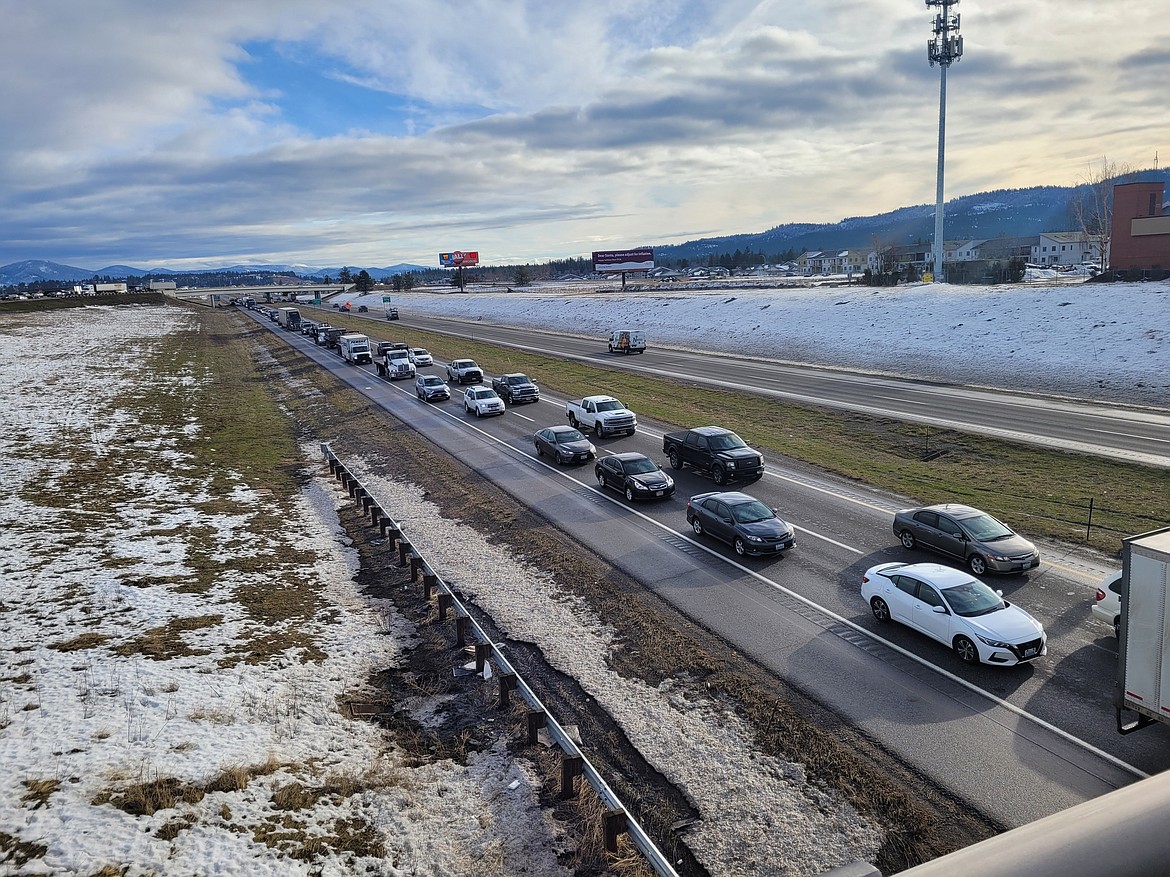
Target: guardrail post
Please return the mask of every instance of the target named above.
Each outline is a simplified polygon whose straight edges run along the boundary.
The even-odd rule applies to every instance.
[[[491,651],[491,643],[477,643],[475,645],[475,666],[477,674],[482,674],[484,670],[487,658]]]
[[[357,491],[361,490],[360,483],[356,478],[351,478],[347,485],[348,487],[349,495],[353,498],[357,496]]]
[[[517,688],[517,679],[516,675],[513,671],[512,673],[501,674],[499,677],[499,707],[502,709],[507,708],[509,704],[509,692]]]
[[[372,503],[369,509],[371,522],[371,526],[378,526],[383,513],[380,505],[376,503]]]
[[[560,796],[562,800],[575,797],[577,791],[575,781],[583,772],[583,758],[579,755],[567,755],[563,756],[561,768],[561,781]]]
[[[454,598],[452,594],[445,592],[440,592],[438,599],[438,619],[441,621],[445,620],[446,612],[454,604]]]
[[[398,548],[400,563],[401,566],[406,566],[408,563],[408,558],[412,551],[412,545],[407,541],[404,540],[399,543]]]
[[[618,853],[618,838],[629,830],[626,811],[620,810],[606,810],[602,815],[605,849],[611,853]]]
[[[410,579],[412,582],[417,580],[419,572],[423,565],[423,559],[417,555],[412,553],[409,558],[410,572]]]
[[[471,621],[470,616],[464,615],[457,615],[456,622],[457,645],[462,646],[466,645],[466,635],[471,625]]]
[[[538,741],[538,733],[540,729],[547,726],[548,717],[547,712],[542,710],[538,711],[530,711],[527,715],[527,741],[528,745],[535,745]]]
[[[429,600],[433,589],[436,585],[437,581],[437,577],[433,572],[425,571],[422,578],[423,588],[423,593],[424,599]]]

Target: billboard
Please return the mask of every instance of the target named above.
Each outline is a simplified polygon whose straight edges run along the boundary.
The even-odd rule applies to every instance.
[[[639,248],[641,249],[614,251],[595,251],[591,254],[595,271],[600,273],[649,270],[655,267],[654,263],[653,252],[652,248]]]
[[[455,252],[439,253],[439,260],[441,267],[466,267],[478,265],[478,251],[472,251],[466,252],[462,251],[453,251]]]

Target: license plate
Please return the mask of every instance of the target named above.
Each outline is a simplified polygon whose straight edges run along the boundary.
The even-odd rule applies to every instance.
[[[661,496],[663,495],[663,491],[662,490],[658,490],[654,492],[656,496]]]
[[[1023,655],[1025,658],[1034,656],[1038,654],[1038,648],[1035,647],[1024,650]]]

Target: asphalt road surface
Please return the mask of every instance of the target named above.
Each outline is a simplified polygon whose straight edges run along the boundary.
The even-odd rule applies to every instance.
[[[843,409],[1162,467],[1170,467],[1170,415],[1158,410],[1023,394],[994,389],[949,385],[743,357],[651,347],[642,355],[609,354],[604,340],[413,315],[398,325],[503,345],[558,358],[575,359],[615,368],[636,370],[706,386],[744,390],[791,401]]]
[[[1110,626],[1090,616],[1094,586],[1107,569],[1063,546],[1041,543],[1043,565],[1025,576],[995,578],[990,582],[1037,617],[1049,633],[1049,655],[1033,664],[1013,668],[967,667],[948,649],[900,625],[878,625],[858,592],[863,571],[878,562],[939,560],[938,556],[902,549],[891,529],[895,498],[776,461],[750,490],[797,527],[798,547],[780,557],[739,559],[729,547],[692,533],[685,520],[686,497],[715,488],[708,479],[689,471],[671,472],[679,486],[673,499],[631,505],[614,491],[598,489],[591,463],[561,468],[536,459],[531,437],[536,428],[565,422],[563,399],[547,398],[482,421],[463,410],[461,389],[453,384],[451,401],[429,405],[415,399],[413,381],[387,382],[370,367],[354,367],[300,335],[259,319],[282,339],[498,485],[772,671],[836,711],[952,793],[1010,827],[1027,823],[1170,767],[1170,727],[1159,725],[1125,737],[1117,733],[1110,699],[1117,647]],[[666,424],[641,423],[637,436],[594,440],[600,455],[635,449],[666,465],[660,440]],[[443,361],[422,371],[445,377]]]

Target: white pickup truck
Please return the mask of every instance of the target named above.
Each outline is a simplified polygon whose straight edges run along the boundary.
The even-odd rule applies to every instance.
[[[622,433],[631,435],[635,434],[637,426],[636,414],[624,407],[620,401],[613,397],[604,395],[591,395],[578,400],[571,400],[566,403],[566,412],[569,423],[578,429],[592,429],[595,435],[599,437]]]

